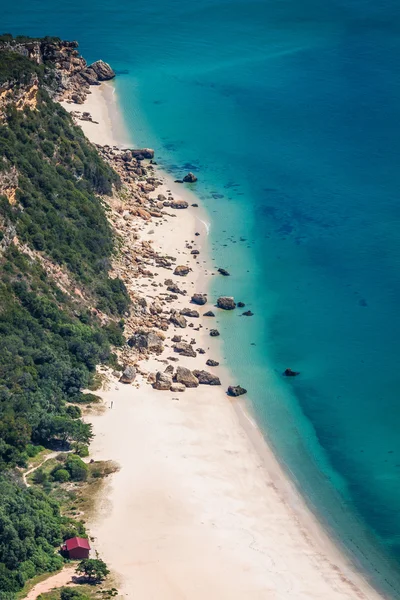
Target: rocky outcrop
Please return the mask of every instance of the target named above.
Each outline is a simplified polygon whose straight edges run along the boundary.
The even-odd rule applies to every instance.
[[[160,337],[156,334],[150,331],[138,330],[128,341],[128,345],[133,348],[135,348],[140,351],[146,351],[153,352],[157,354],[162,353],[164,348],[163,343]]]
[[[200,316],[198,311],[189,308],[185,308],[180,311],[180,313],[181,315],[193,318],[199,318],[199,316]]]
[[[199,384],[212,385],[221,385],[220,379],[215,375],[203,370],[193,370],[193,375],[198,379],[199,383]]]
[[[236,304],[233,297],[232,297],[223,296],[218,298],[217,302],[217,306],[222,309],[225,310],[233,310],[236,306]]]
[[[189,273],[191,269],[188,266],[184,265],[179,265],[175,268],[174,273],[174,275],[181,276],[185,276]]]
[[[238,385],[239,386],[229,386],[227,392],[228,395],[234,397],[236,397],[247,393],[247,390],[244,388]]]
[[[93,63],[87,67],[86,71],[92,71],[99,82],[110,80],[115,77],[115,73],[108,63],[101,60],[98,60]]]
[[[196,176],[191,172],[190,172],[183,178],[183,182],[189,183],[193,183],[197,181],[198,180]]]
[[[170,390],[172,383],[172,376],[169,374],[158,371],[156,374],[155,381],[152,385],[153,388],[159,390],[163,391]]]
[[[191,302],[197,305],[205,305],[207,302],[207,295],[205,294],[195,293],[191,298]]]
[[[176,326],[182,328],[186,328],[187,324],[187,322],[184,316],[178,312],[177,311],[173,311],[170,317],[170,322]]]
[[[178,366],[174,377],[174,381],[178,383],[184,384],[188,388],[194,388],[199,386],[199,382],[195,375],[188,369],[184,367]]]
[[[191,345],[185,342],[179,342],[173,345],[173,347],[175,352],[178,353],[183,356],[190,357],[196,357],[197,355],[196,351],[193,349]]]
[[[124,370],[120,378],[120,382],[128,384],[132,383],[135,380],[137,372],[134,366],[129,366],[124,369]]]

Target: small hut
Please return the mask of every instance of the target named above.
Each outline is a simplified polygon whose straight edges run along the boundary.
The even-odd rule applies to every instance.
[[[63,551],[67,553],[70,559],[84,559],[89,558],[90,547],[89,543],[87,539],[78,537],[67,539],[62,548]]]

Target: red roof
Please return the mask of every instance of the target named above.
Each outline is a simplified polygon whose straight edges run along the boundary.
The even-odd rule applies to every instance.
[[[67,540],[66,540],[65,544],[67,551],[69,551],[76,548],[83,548],[89,550],[90,550],[90,546],[88,540],[84,538],[76,537],[75,537]]]

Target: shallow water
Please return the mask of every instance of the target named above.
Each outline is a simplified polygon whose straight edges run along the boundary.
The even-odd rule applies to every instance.
[[[367,570],[399,598],[400,524],[399,351],[400,321],[398,317],[400,245],[398,240],[400,172],[398,165],[400,140],[399,5],[392,2],[375,3],[358,0],[339,2],[278,0],[246,2],[199,0],[195,3],[155,0],[142,3],[73,1],[56,8],[48,0],[37,3],[24,1],[3,9],[3,31],[36,35],[55,35],[80,41],[81,51],[91,61],[102,57],[122,73],[116,83],[128,126],[137,143],[154,146],[161,163],[176,176],[192,170],[200,175],[195,188],[210,214],[212,247],[216,265],[230,269],[231,278],[215,277],[214,292],[233,294],[255,313],[254,318],[240,317],[240,311],[219,316],[227,361],[249,392],[248,401],[279,456],[311,504]],[[286,366],[302,372],[294,381],[281,378]]]

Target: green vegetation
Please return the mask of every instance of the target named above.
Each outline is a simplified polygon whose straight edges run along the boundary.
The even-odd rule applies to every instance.
[[[82,389],[98,386],[96,366],[103,363],[118,368],[111,346],[123,345],[123,317],[129,309],[129,297],[123,281],[108,276],[115,241],[99,195],[110,194],[113,186],[119,186],[119,178],[102,159],[62,107],[51,100],[40,82],[50,80],[49,67],[37,64],[10,50],[10,45],[27,41],[22,38],[13,40],[6,34],[0,37],[0,83],[11,82],[16,95],[20,98],[25,86],[37,75],[39,83],[36,107],[19,110],[9,103],[0,116],[0,182],[15,172],[17,185],[15,201],[11,204],[6,196],[0,196],[0,470],[0,592],[14,594],[23,588],[27,580],[42,573],[56,571],[64,562],[57,550],[62,540],[75,535],[85,535],[84,523],[73,519],[82,513],[73,505],[84,500],[71,489],[92,485],[107,473],[98,465],[86,465],[78,455],[86,456],[92,435],[90,426],[81,420],[81,406],[99,400],[92,394],[83,394]],[[60,448],[77,451],[46,462],[30,476],[31,488],[25,487],[17,469],[40,463],[40,454],[46,449]],[[61,289],[52,273],[65,274],[67,284]],[[83,296],[73,295],[77,287]],[[95,309],[105,315],[101,321]],[[32,258],[32,251],[42,259]]]
[[[107,566],[102,560],[96,559],[83,559],[79,564],[77,568],[77,572],[83,575],[91,582],[100,582],[106,578],[109,573]]]

